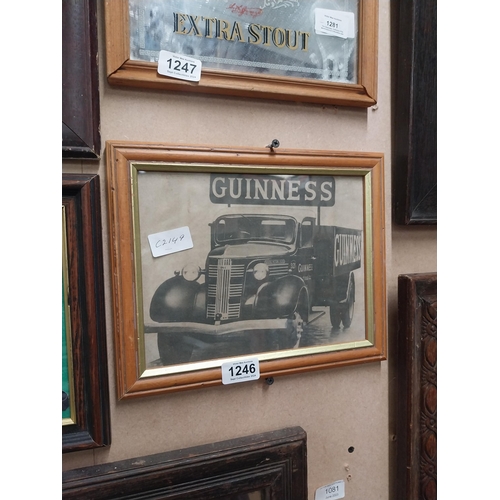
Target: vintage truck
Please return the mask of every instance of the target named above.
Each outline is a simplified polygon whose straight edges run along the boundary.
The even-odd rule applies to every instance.
[[[287,215],[245,213],[222,215],[210,224],[211,248],[203,268],[195,264],[188,264],[159,286],[152,297],[149,311],[151,319],[158,324],[148,329],[157,333],[159,354],[164,365],[189,361],[192,351],[199,345],[229,338],[259,336],[262,352],[272,349],[289,349],[299,346],[304,327],[328,310],[332,329],[349,328],[353,319],[356,287],[354,271],[362,266],[362,230],[319,225],[316,217],[297,218]]]

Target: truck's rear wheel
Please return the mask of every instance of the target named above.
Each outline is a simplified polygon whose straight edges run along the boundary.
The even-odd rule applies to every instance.
[[[329,308],[330,312],[330,321],[332,326],[334,330],[338,330],[340,328],[341,320],[340,308],[339,304],[334,304],[332,303]]]
[[[182,337],[175,335],[171,335],[163,333],[158,333],[157,341],[160,358],[163,365],[171,365],[175,364],[186,363],[190,361],[193,350],[193,346],[182,341]]]
[[[347,302],[343,306],[340,312],[341,319],[343,324],[344,328],[350,328],[354,314],[355,292],[355,286],[354,277],[351,273],[348,289],[348,293]]]

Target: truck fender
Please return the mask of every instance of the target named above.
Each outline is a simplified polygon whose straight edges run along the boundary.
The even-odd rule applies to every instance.
[[[254,313],[256,318],[269,317],[288,317],[292,315],[297,305],[301,291],[305,290],[307,294],[307,288],[303,279],[297,276],[285,276],[273,282],[264,284],[258,291],[254,304]]]
[[[158,322],[175,322],[192,320],[198,316],[201,310],[203,315],[204,307],[204,292],[200,283],[193,281],[187,281],[181,276],[176,276],[167,280],[160,285],[155,292],[151,301],[150,308],[150,316],[153,321]]]
[[[354,275],[353,271],[351,271],[347,280],[347,286],[345,291],[345,295],[343,294],[339,301],[340,304],[344,304],[347,302],[348,298],[350,295],[351,290],[355,285]]]

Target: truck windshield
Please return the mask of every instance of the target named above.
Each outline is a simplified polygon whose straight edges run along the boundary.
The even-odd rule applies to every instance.
[[[295,234],[296,220],[291,217],[283,217],[263,216],[235,215],[222,217],[217,220],[215,224],[215,238],[217,243],[230,243],[243,240],[247,241],[252,240],[275,241],[289,244],[294,241]]]

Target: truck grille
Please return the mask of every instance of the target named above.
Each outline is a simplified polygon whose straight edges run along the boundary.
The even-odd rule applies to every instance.
[[[234,264],[230,258],[222,258],[216,263],[208,265],[207,310],[207,318],[214,319],[219,315],[221,320],[238,319],[240,315],[241,303],[241,298],[243,291],[243,283],[245,271],[245,266],[242,264]]]
[[[277,277],[287,275],[289,274],[289,267],[288,263],[285,263],[281,264],[270,264],[269,267],[269,275],[272,277]]]

